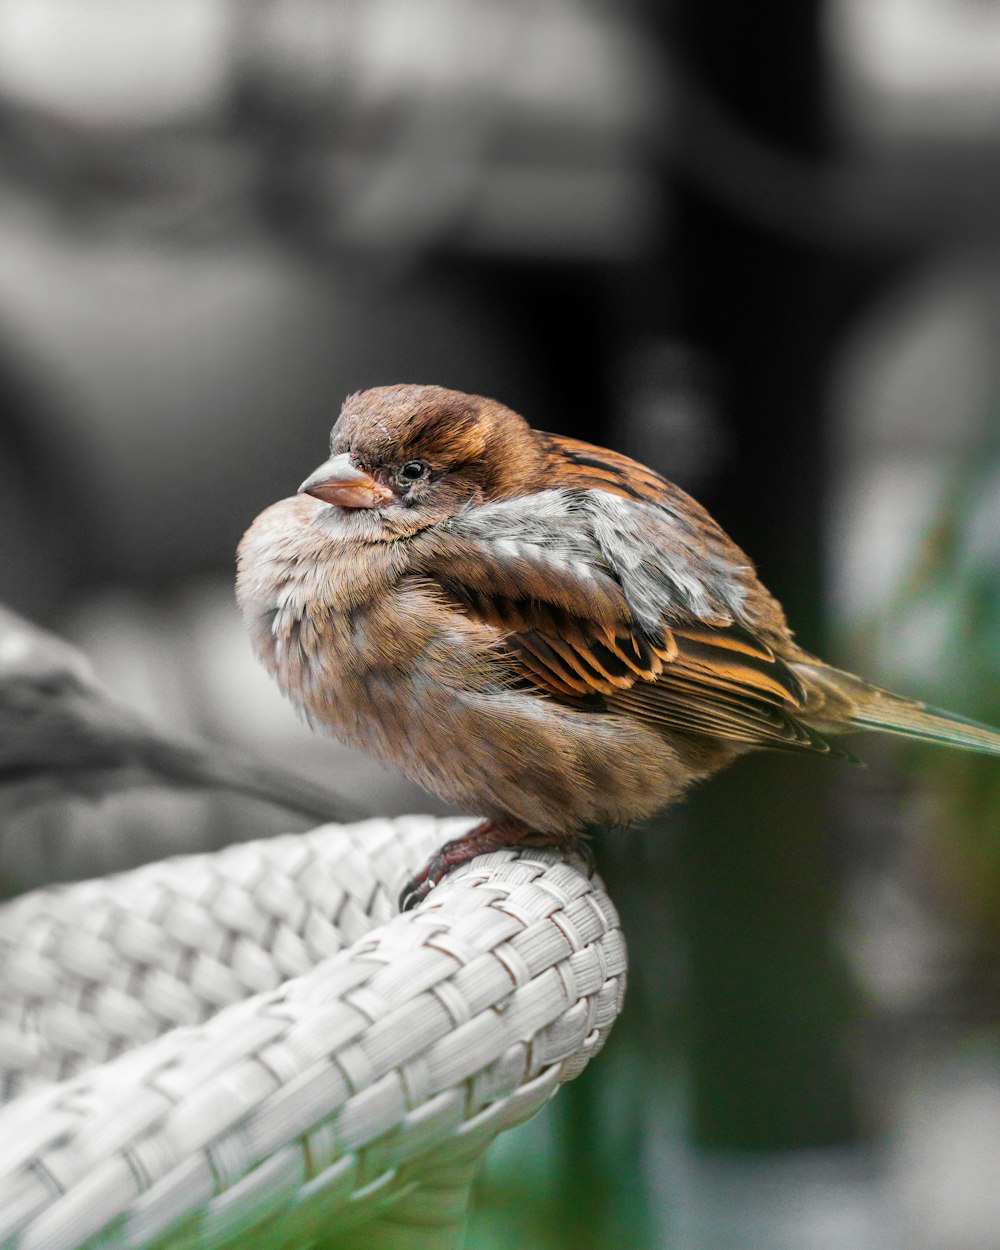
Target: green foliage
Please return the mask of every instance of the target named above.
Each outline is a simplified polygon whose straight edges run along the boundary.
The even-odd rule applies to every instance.
[[[624,1250],[644,1250],[665,1244],[664,1224],[670,1213],[657,1209],[651,1166],[665,1140],[679,1141],[684,1124],[676,1051],[666,1037],[661,1048],[641,1047],[637,1031],[620,1019],[605,1051],[579,1079],[567,1085],[540,1115],[497,1140],[492,1147],[475,1191],[466,1244],[472,1250],[604,1250],[611,1245]]]
[[[1000,725],[1000,430],[991,418],[988,434],[957,468],[936,519],[923,539],[916,563],[891,606],[883,635],[902,674],[898,680],[931,702],[994,725]],[[927,781],[934,797],[935,874],[959,911],[978,934],[985,953],[993,950],[1000,971],[1000,763],[994,758],[931,748],[913,748],[904,755],[911,768]]]

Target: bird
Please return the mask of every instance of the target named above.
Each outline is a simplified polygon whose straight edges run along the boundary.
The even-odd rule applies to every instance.
[[[323,822],[359,820],[366,814],[331,790],[247,753],[187,740],[160,729],[139,712],[113,696],[98,680],[87,657],[70,643],[0,605],[0,812],[20,814],[44,803],[82,798],[94,801],[138,788],[158,786],[181,790],[213,789],[243,795]]]
[[[754,748],[846,756],[837,739],[848,730],[878,730],[1000,755],[1000,731],[892,693],[818,659],[796,642],[779,601],[762,584],[750,559],[697,501],[657,472],[618,452],[538,429],[497,400],[431,385],[396,384],[349,394],[330,435],[330,456],[289,496],[263,510],[238,545],[236,594],[255,653],[307,722],[395,767],[438,797],[481,815],[481,823],[444,846],[408,883],[399,902],[404,909],[420,903],[453,866],[510,844],[579,850],[593,826],[618,827],[649,816]]]

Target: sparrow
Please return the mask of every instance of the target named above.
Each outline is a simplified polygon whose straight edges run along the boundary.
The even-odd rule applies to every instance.
[[[238,549],[237,596],[255,653],[308,722],[396,767],[435,795],[485,817],[470,833],[447,844],[405,888],[400,905],[413,906],[457,863],[510,844],[576,849],[589,825],[619,826],[649,816],[698,782],[755,748],[844,755],[835,738],[848,730],[876,729],[1000,755],[1000,732],[889,692],[825,663],[796,644],[780,605],[757,578],[752,562],[695,500],[655,471],[615,451],[534,429],[518,414],[493,399],[428,385],[393,385],[351,394],[332,430],[329,456],[291,496],[271,505],[251,524]]]
[[[323,821],[360,819],[361,813],[337,795],[301,777],[246,754],[171,736],[110,694],[97,680],[86,657],[70,644],[0,606],[0,811],[22,811],[38,803],[80,797],[97,799],[137,787],[158,785],[184,789],[214,788],[243,795]]]

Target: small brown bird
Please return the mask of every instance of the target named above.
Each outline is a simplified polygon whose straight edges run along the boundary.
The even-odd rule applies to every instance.
[[[298,490],[257,517],[240,544],[237,592],[255,650],[284,692],[312,723],[396,766],[432,793],[486,817],[473,831],[444,847],[403,893],[402,906],[413,905],[456,863],[511,843],[573,847],[590,824],[621,825],[655,812],[698,781],[756,747],[838,754],[830,738],[867,727],[1000,755],[1000,732],[889,693],[823,662],[796,645],[780,605],[757,579],[752,563],[697,502],[655,472],[616,452],[539,431],[497,401],[433,386],[396,385],[350,395],[331,433],[331,455]]]

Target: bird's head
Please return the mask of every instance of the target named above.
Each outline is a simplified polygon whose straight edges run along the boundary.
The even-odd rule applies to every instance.
[[[303,482],[299,491],[340,509],[376,511],[384,528],[403,535],[453,516],[470,502],[506,498],[530,488],[544,457],[535,435],[522,417],[493,400],[435,386],[397,385],[364,390],[348,397],[331,434],[330,457]]]

